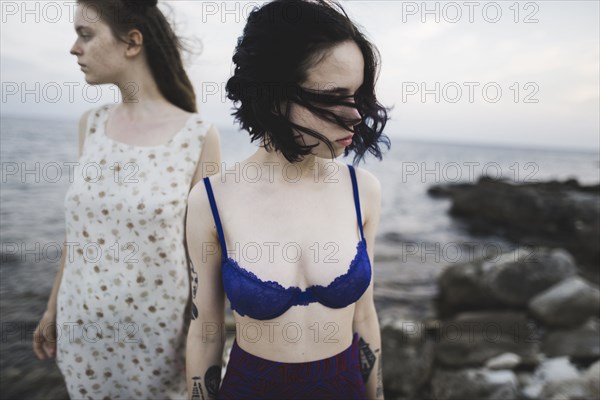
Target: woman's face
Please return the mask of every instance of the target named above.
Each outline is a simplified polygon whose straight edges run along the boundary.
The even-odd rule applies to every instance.
[[[114,83],[118,81],[118,77],[125,68],[125,52],[128,45],[116,39],[113,35],[109,26],[99,18],[99,10],[95,7],[91,7],[85,4],[79,4],[76,9],[74,25],[77,34],[77,38],[69,53],[77,56],[77,61],[85,75],[86,82],[90,84],[97,84]]]
[[[362,85],[364,77],[364,59],[358,46],[352,40],[337,45],[326,52],[324,57],[319,58],[317,63],[309,68],[307,72],[307,80],[299,85],[305,89],[322,93],[334,94],[342,96],[351,96],[345,102],[353,103],[355,94]],[[345,148],[351,144],[352,132],[333,122],[325,120],[302,106],[292,103],[290,113],[290,120],[294,123],[316,131],[325,136],[333,145],[336,157],[343,154]],[[352,128],[361,122],[361,116],[356,108],[337,105],[330,106],[318,105],[318,107],[329,110],[344,120],[349,121],[348,126]],[[311,151],[316,157],[331,158],[331,152],[325,143],[309,135],[301,133],[305,145],[319,144]]]

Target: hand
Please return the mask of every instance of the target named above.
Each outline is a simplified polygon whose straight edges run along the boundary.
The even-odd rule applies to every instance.
[[[33,334],[33,350],[39,360],[43,360],[47,358],[54,358],[56,354],[56,345],[57,341],[56,328],[56,316],[46,311],[40,321]]]

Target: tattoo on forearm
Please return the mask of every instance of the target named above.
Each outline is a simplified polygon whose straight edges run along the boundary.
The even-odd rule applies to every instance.
[[[205,400],[204,394],[202,388],[201,382],[201,378],[197,376],[193,377],[192,376],[193,383],[191,400]]]
[[[377,380],[376,393],[376,397],[379,398],[383,396],[383,392],[382,373],[382,355],[379,348],[374,353],[378,353],[377,358]]]
[[[205,375],[205,384],[209,397],[213,397],[216,398],[219,388],[221,380],[221,368],[216,365],[212,365],[207,371]]]
[[[359,340],[359,355],[360,365],[363,381],[366,383],[375,363],[376,358],[368,343],[365,342],[361,337]]]

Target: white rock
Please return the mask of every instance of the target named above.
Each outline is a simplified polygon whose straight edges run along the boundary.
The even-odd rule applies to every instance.
[[[576,367],[570,362],[568,357],[564,356],[561,357],[549,358],[542,363],[535,371],[534,376],[545,380],[546,381],[556,381],[572,379],[578,377],[579,373]]]
[[[538,366],[533,375],[529,384],[521,390],[527,398],[539,398],[545,385],[550,382],[558,382],[572,380],[579,378],[579,373],[576,367],[570,363],[568,357],[564,356],[563,357],[549,358],[545,360]]]
[[[499,355],[488,360],[485,365],[487,368],[495,370],[504,369],[511,369],[518,365],[521,361],[521,357],[514,353],[507,352]]]

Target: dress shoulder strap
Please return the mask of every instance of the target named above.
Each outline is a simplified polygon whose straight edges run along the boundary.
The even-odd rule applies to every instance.
[[[222,253],[222,257],[224,260],[227,256],[227,251],[226,244],[221,222],[218,211],[214,195],[210,181],[208,177],[204,177],[203,179],[206,189],[210,204],[213,217],[216,227],[219,240],[221,247]]]
[[[85,136],[86,138],[91,135],[95,135],[98,129],[98,125],[102,123],[104,115],[102,114],[106,113],[108,105],[104,105],[93,109],[89,112],[86,123],[86,128]]]
[[[356,177],[356,173],[352,165],[348,164],[352,182],[354,199],[358,224],[360,229],[361,239],[364,240],[364,236],[362,220],[360,203],[358,186]]]

